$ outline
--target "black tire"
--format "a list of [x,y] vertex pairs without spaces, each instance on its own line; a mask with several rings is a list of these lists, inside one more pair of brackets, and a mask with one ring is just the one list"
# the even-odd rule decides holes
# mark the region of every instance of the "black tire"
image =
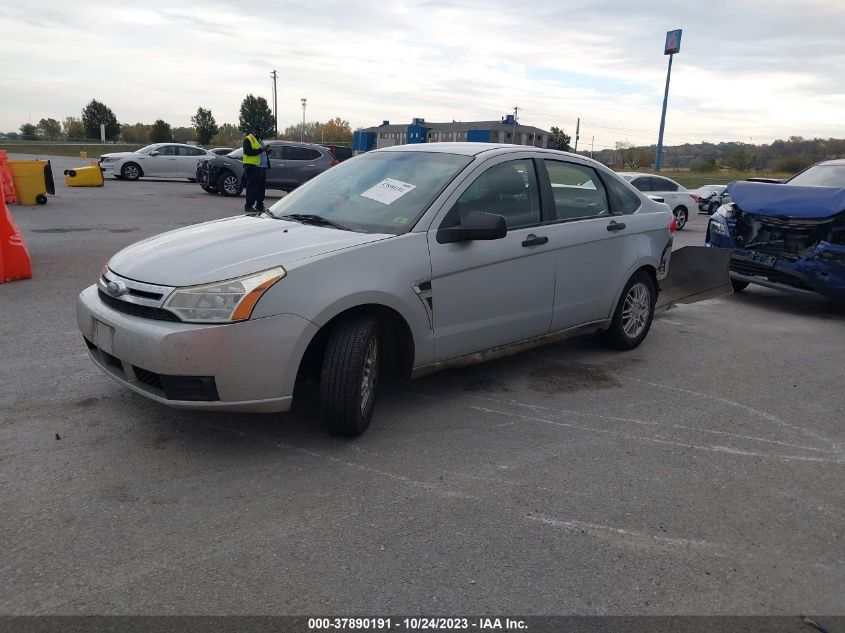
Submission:
[[47,196],[43,194],[38,194],[35,199],[36,203],[39,205],[43,205],[47,204],[48,200]]
[[684,206],[679,206],[673,209],[673,214],[676,219],[677,229],[678,231],[683,230],[687,223],[688,219],[688,211]]
[[747,288],[750,282],[731,279],[731,283],[734,293],[738,293],[741,292]]
[[66,171],[65,174],[71,177],[72,178],[77,176],[76,171],[71,169]]
[[217,189],[213,187],[206,185],[201,185],[202,190],[210,194],[215,194],[217,193]]
[[[657,294],[654,281],[648,273],[641,270],[633,275],[623,289],[610,326],[605,333],[605,340],[611,348],[619,350],[630,350],[639,346],[646,337],[650,329],[653,320]],[[640,293],[647,292],[647,298]]]
[[320,415],[333,434],[349,437],[356,437],[365,431],[370,423],[376,399],[382,347],[382,341],[378,321],[375,317],[366,316],[351,318],[338,324],[330,333],[323,359],[320,380]]
[[234,197],[239,196],[242,190],[239,178],[232,171],[225,171],[217,178],[217,189],[223,196],[230,197]]
[[121,169],[121,174],[122,178],[132,181],[138,180],[141,177],[142,173],[140,166],[135,163],[130,162],[123,165]]

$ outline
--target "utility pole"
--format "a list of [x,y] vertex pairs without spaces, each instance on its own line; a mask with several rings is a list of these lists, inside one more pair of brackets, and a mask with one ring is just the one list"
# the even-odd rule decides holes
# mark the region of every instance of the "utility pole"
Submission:
[[307,98],[301,98],[302,107],[303,115],[302,125],[300,139],[301,143],[304,139],[304,135],[306,110],[306,106]]
[[274,69],[271,74],[273,81],[273,101],[274,123],[274,137],[277,138],[278,136],[278,111],[277,88],[277,71]]
[[516,137],[517,131],[516,133],[517,127],[518,113],[519,107],[515,105],[514,110],[514,127],[513,136],[512,140],[513,144],[516,144]]
[[591,138],[591,145],[590,156],[591,160],[593,158],[594,144],[594,134]]
[[664,96],[655,161],[655,172],[660,172],[663,160],[663,141],[667,106],[672,64],[674,54],[679,53],[682,33],[682,29],[677,29],[672,31],[667,32],[664,50],[664,55],[668,55],[669,59],[667,73]]
[[574,153],[577,153],[578,143],[580,136],[580,118],[581,117],[577,118],[575,140]]

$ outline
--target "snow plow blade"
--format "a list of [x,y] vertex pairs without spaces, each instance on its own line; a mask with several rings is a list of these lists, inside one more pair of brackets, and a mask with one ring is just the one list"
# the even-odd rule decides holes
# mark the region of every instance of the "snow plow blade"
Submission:
[[656,310],[667,310],[675,304],[689,304],[726,295],[733,294],[730,278],[729,267],[732,253],[731,249],[697,246],[687,246],[672,252],[667,276],[660,283],[661,291],[658,296]]

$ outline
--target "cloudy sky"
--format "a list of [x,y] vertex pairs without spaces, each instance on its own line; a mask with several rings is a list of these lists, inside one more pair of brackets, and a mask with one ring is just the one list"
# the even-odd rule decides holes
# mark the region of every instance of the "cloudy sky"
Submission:
[[668,58],[662,54],[666,30],[684,28],[682,50],[674,59],[666,132],[666,144],[730,140],[759,143],[790,136],[845,138],[845,2],[841,0],[677,0],[673,2],[578,0],[355,0],[271,1],[91,2],[83,0],[0,0],[0,131],[12,131],[27,121],[76,115],[92,97],[105,102],[125,124],[162,118],[174,125],[188,125],[198,105],[211,109],[218,122],[237,122],[239,103],[248,92],[271,99],[271,70],[279,71],[279,127],[302,120],[300,97],[308,97],[307,120],[325,120],[339,115],[356,127],[423,117],[430,121],[495,120],[519,106],[521,123],[574,132],[576,118],[581,117],[581,146],[609,147],[619,140],[641,145],[656,142]]

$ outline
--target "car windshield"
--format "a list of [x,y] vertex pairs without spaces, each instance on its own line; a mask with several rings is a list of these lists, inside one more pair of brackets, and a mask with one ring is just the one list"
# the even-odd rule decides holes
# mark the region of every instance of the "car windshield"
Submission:
[[242,159],[243,155],[243,148],[239,148],[226,154],[227,157],[238,159]]
[[845,165],[814,165],[787,181],[788,185],[811,186],[840,187],[845,187]]
[[153,150],[159,147],[161,145],[157,143],[158,144],[152,144],[144,147],[136,151],[136,153],[143,154],[148,154]]
[[299,188],[272,206],[270,210],[274,217],[303,216],[327,220],[340,226],[360,232],[398,234],[408,231],[436,197],[474,157],[434,152],[390,151],[364,154],[337,165]]

